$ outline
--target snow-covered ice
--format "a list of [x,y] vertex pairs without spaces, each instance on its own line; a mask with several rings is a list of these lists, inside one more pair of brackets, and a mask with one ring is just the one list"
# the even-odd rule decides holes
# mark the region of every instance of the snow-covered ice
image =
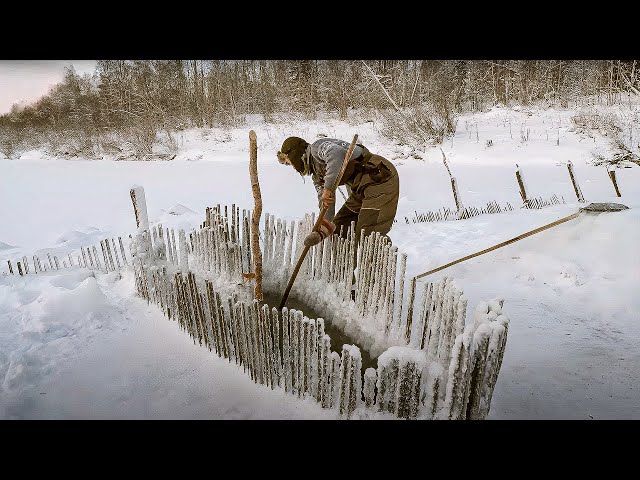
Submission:
[[[298,219],[317,208],[312,181],[279,164],[275,154],[284,138],[294,134],[312,140],[320,134],[350,140],[356,132],[367,148],[392,160],[399,170],[401,187],[397,221],[389,235],[397,247],[408,256],[407,273],[410,277],[496,244],[575,212],[581,206],[576,199],[565,162],[572,160],[586,202],[619,202],[631,209],[597,215],[583,214],[571,221],[498,250],[461,263],[424,279],[434,281],[446,275],[454,278],[468,300],[468,322],[480,300],[505,299],[501,308],[510,320],[506,352],[494,392],[489,419],[542,418],[640,418],[640,249],[640,167],[619,168],[616,175],[623,198],[617,198],[604,166],[589,165],[594,151],[607,152],[609,139],[597,133],[590,138],[572,128],[571,111],[496,109],[459,118],[457,133],[441,145],[465,206],[482,206],[491,200],[514,205],[514,211],[460,221],[407,224],[405,218],[420,212],[455,207],[449,178],[438,147],[418,152],[422,160],[410,157],[405,148],[381,138],[372,122],[359,125],[330,121],[265,125],[254,119],[246,129],[191,129],[182,134],[180,151],[172,162],[56,160],[32,150],[17,160],[0,160],[0,269],[8,273],[7,261],[27,256],[65,255],[104,238],[132,234],[136,228],[129,190],[136,184],[144,186],[150,224],[189,230],[203,222],[205,208],[220,203],[249,209],[253,207],[248,171],[248,131],[253,127],[258,137],[258,164],[264,211],[285,219]],[[0,418],[334,418],[336,414],[317,405],[253,383],[238,367],[197,346],[156,308],[135,296],[132,272],[106,274],[64,270],[23,277],[0,274]],[[521,210],[514,164],[520,165],[530,197],[564,196],[566,203],[537,210]],[[344,200],[337,194],[338,209]]]

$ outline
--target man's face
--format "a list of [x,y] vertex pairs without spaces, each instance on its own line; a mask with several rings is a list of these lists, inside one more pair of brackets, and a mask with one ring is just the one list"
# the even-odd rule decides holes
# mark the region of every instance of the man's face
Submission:
[[277,152],[277,156],[279,163],[280,163],[284,165],[292,165],[287,154],[280,151]]

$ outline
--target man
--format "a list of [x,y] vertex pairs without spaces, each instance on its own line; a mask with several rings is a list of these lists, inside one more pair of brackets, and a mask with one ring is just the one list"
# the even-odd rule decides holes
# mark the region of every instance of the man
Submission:
[[360,144],[356,145],[339,184],[348,186],[349,196],[345,203],[335,216],[335,194],[332,190],[340,170],[350,143],[336,139],[326,138],[320,139],[311,144],[298,137],[289,137],[283,143],[277,155],[280,163],[290,165],[303,176],[311,175],[318,194],[319,207],[330,206],[319,234],[311,233],[304,242],[310,246],[319,243],[326,237],[342,227],[342,234],[345,238],[352,221],[354,220],[357,240],[363,228],[365,236],[373,232],[379,232],[384,235],[390,231],[396,213],[399,196],[399,179],[397,171],[392,163],[379,155],[371,154],[367,148]]

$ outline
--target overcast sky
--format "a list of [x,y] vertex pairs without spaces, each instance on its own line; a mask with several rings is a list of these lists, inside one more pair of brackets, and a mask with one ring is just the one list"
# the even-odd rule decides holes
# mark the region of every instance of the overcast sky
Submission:
[[64,68],[72,64],[78,74],[93,73],[97,61],[85,60],[76,61],[72,60],[0,60],[0,115],[9,112],[14,103],[24,101],[31,103],[46,94],[50,87],[62,80],[64,73]]

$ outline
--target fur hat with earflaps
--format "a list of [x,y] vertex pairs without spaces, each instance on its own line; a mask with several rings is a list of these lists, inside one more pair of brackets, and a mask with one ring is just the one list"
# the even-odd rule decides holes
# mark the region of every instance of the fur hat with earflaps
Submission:
[[303,157],[309,144],[303,139],[299,137],[288,137],[283,143],[281,149],[277,154],[279,162],[283,164],[290,164],[302,175],[308,174]]

